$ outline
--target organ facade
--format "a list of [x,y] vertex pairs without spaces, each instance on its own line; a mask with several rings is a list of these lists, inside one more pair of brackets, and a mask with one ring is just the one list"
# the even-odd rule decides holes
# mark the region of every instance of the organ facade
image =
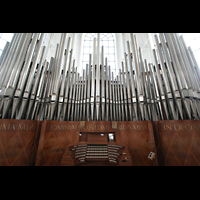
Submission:
[[[55,56],[47,62],[46,55],[47,49],[43,42],[45,37],[45,33],[16,33],[9,45],[5,48],[0,60],[0,132],[1,150],[0,165],[90,165],[94,166],[101,165],[126,165],[200,165],[198,156],[200,105],[200,73],[198,65],[190,47],[186,47],[183,37],[173,33],[161,33],[155,36],[156,48],[152,50],[153,63],[143,58],[142,49],[138,45],[136,35],[130,33],[130,41],[126,42],[127,52],[124,52],[124,58],[121,62],[121,67],[115,77],[108,63],[108,58],[104,56],[104,46],[100,46],[100,32],[93,41],[93,53],[88,55],[89,61],[81,73],[77,68],[76,61],[73,57],[72,41],[70,36],[66,33],[61,34],[60,42],[56,46]],[[109,141],[109,134],[113,134],[114,141]],[[154,155],[153,159],[149,159],[149,155]],[[174,147],[179,144],[180,149]]]

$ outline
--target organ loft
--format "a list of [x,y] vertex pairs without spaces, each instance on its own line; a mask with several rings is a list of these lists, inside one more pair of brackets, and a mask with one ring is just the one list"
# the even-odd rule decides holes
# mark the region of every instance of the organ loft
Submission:
[[200,70],[195,56],[191,48],[187,46],[183,37],[176,33],[160,33],[156,34],[138,33],[94,33],[15,33],[11,41],[5,45],[0,58],[0,166],[195,166],[200,164]]

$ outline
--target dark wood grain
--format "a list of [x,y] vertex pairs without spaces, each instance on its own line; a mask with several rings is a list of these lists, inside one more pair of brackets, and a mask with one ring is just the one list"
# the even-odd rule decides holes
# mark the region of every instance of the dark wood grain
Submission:
[[92,144],[107,144],[107,140],[108,140],[107,134],[100,135],[102,134],[98,133],[100,134],[94,134],[90,133],[89,135],[88,133],[87,139],[87,143]]
[[156,140],[157,148],[157,153],[159,156],[158,160],[160,161],[160,165],[171,166],[200,166],[200,120],[171,120],[169,121],[165,121],[153,122],[155,136],[157,141]]
[[34,165],[35,163],[35,159],[37,150],[38,142],[40,134],[40,130],[41,122],[37,121],[27,120],[16,120],[4,119],[0,119],[0,166],[23,166]]
[[[74,144],[88,141],[88,133],[90,142],[90,137],[93,133],[97,134],[96,137],[102,133],[105,135],[101,139],[102,144],[106,142],[108,133],[114,133],[116,143],[120,143],[127,147],[130,154],[133,166],[200,166],[200,120],[167,120],[155,122],[147,121],[118,121],[116,129],[112,128],[112,121],[85,121],[85,127],[80,128],[80,122],[72,121],[52,121],[46,120],[41,122],[32,120],[8,120],[0,119],[0,166],[11,166],[18,165],[22,166],[26,165],[47,166],[60,166],[62,158],[68,146]],[[155,152],[156,156],[153,160],[148,159],[149,152]],[[69,165],[75,165],[72,161]],[[80,132],[83,135],[80,137]]]

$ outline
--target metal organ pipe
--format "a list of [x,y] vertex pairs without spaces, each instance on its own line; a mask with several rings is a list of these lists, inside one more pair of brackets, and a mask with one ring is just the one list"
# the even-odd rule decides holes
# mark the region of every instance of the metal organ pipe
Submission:
[[191,48],[186,46],[183,37],[172,33],[160,33],[154,36],[156,47],[152,51],[154,62],[150,63],[145,59],[143,59],[142,50],[137,44],[137,40],[134,34],[130,33],[130,41],[127,41],[127,52],[124,52],[124,61],[122,61],[118,74],[115,76],[109,64],[109,57],[104,57],[104,47],[100,45],[100,32],[93,41],[93,53],[89,55],[89,61],[81,73],[78,73],[78,66],[75,66],[75,59],[73,59],[73,49],[70,49],[71,39],[66,32],[61,34],[60,43],[56,46],[55,56],[51,58],[49,63],[46,59],[46,47],[42,44],[46,33],[42,33],[40,39],[38,39],[39,33],[26,33],[20,34],[18,33],[13,36],[12,42],[7,43],[0,59],[0,118],[5,119],[55,120],[66,121],[88,121],[93,120],[104,121],[108,121],[169,120],[196,119],[200,119],[200,70]]

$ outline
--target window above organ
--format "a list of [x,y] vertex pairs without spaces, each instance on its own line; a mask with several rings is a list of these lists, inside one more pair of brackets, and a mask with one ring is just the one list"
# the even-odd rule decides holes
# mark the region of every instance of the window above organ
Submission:
[[[113,34],[109,33],[100,33],[100,47],[103,46],[104,46],[104,58],[108,57],[107,58],[108,62],[108,65],[112,66],[111,67],[111,71],[113,71],[115,75],[116,71],[115,46]],[[84,38],[83,49],[82,65],[82,69],[85,69],[87,63],[88,64],[89,62],[89,54],[92,54],[93,52],[93,38],[96,37],[97,39],[97,33],[87,33]]]

